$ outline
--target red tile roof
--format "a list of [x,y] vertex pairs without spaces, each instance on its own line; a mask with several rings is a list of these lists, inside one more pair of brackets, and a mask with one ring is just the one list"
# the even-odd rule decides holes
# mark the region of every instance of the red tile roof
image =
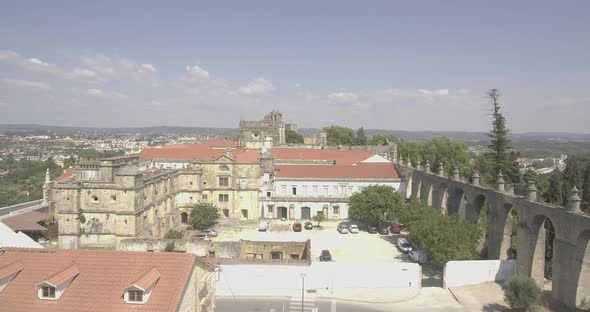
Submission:
[[224,149],[214,149],[207,145],[195,144],[184,144],[180,145],[172,145],[160,147],[152,147],[143,149],[140,154],[140,159],[144,160],[147,159],[165,159],[188,160],[194,159],[203,160],[211,160],[220,157],[223,153]]
[[[176,311],[184,294],[184,289],[189,280],[195,263],[196,256],[191,254],[175,253],[125,252],[120,251],[39,249],[6,248],[4,254],[0,256],[0,269],[16,262],[22,263],[22,270],[0,293],[0,310],[16,312],[21,311],[61,311],[65,312],[90,311]],[[62,272],[74,264],[80,271],[58,300],[39,300],[35,286],[46,278]],[[146,275],[146,270],[156,269],[161,275],[146,304],[126,304],[123,299],[123,293],[126,286],[140,280]]]
[[400,179],[398,172],[392,163],[359,163],[361,164],[350,166],[318,165],[275,165],[275,176],[278,178],[340,178],[363,179]]
[[53,181],[56,182],[56,183],[61,181],[72,177],[74,172],[74,168],[72,167],[70,167],[66,169],[63,174],[58,177]]
[[204,140],[199,142],[198,144],[201,144],[216,148],[224,148],[230,146],[228,147],[236,148],[238,145],[236,141],[217,139],[211,139],[209,140]]
[[42,208],[44,209],[40,209],[19,214],[2,220],[2,222],[8,226],[15,231],[46,231],[47,229],[39,224],[37,223],[47,219],[48,215],[47,208]]
[[22,270],[23,266],[21,262],[15,262],[2,267],[0,267],[0,280],[1,280],[13,274]]
[[374,155],[372,152],[365,150],[331,150],[309,149],[273,148],[269,150],[275,160],[323,160],[336,161],[336,165],[351,165],[362,161]]
[[137,287],[145,291],[147,289],[157,281],[161,276],[160,272],[157,269],[153,268],[139,279],[128,286],[125,288],[136,287]]
[[37,284],[47,283],[55,287],[57,287],[63,284],[63,283],[76,276],[80,273],[80,271],[75,265],[71,265],[71,266],[67,268],[60,272],[58,272],[50,277]]

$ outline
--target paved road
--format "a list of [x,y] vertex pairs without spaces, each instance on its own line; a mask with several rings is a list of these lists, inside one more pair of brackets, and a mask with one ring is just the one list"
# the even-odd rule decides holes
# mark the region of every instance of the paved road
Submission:
[[[464,312],[469,310],[459,306],[455,308],[431,306],[417,306],[407,303],[385,304],[374,304],[360,303],[330,299],[326,299],[306,298],[303,311],[306,312],[383,312],[402,311],[406,312],[439,311],[451,311]],[[236,297],[235,299],[230,297],[216,297],[216,312],[301,312],[301,297],[283,298],[256,298]]]
[[35,210],[40,208],[44,206],[42,205],[43,201],[42,198],[41,200],[37,200],[29,202],[18,204],[12,206],[0,207],[0,216],[2,216],[10,214],[20,210],[24,210],[26,209],[31,210]]

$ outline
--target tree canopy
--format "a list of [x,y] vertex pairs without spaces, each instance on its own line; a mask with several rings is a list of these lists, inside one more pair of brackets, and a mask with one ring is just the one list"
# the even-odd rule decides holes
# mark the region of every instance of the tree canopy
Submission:
[[285,133],[286,137],[286,143],[294,143],[292,144],[304,143],[304,140],[302,135],[292,130],[288,129]]
[[562,205],[566,204],[572,189],[575,186],[578,190],[581,189],[582,183],[582,178],[577,163],[575,155],[568,155],[568,156],[565,162],[565,168],[562,174]]
[[355,141],[354,131],[350,128],[343,127],[335,125],[330,126],[323,129],[326,133],[327,141],[327,145],[334,146],[342,145],[347,146],[354,145]]
[[394,144],[399,142],[399,139],[395,136],[391,134],[378,134],[380,135],[375,135],[368,139],[367,144],[371,146],[381,146],[386,145],[389,143]]
[[370,224],[377,224],[383,221],[395,221],[399,217],[398,213],[404,204],[402,196],[391,187],[382,185],[371,185],[352,195],[349,200],[349,214],[351,219],[366,222]]
[[556,205],[562,205],[563,201],[562,193],[563,187],[562,174],[558,169],[554,169],[549,177],[547,189],[543,195],[545,202]]
[[587,213],[590,213],[590,162],[588,162],[585,169],[583,177],[583,182],[581,192],[582,190],[582,195],[581,210]]
[[362,146],[368,145],[367,144],[367,137],[366,135],[363,127],[362,127],[357,130],[355,138],[355,145]]
[[218,208],[213,205],[209,203],[200,203],[195,205],[192,209],[188,220],[188,224],[194,229],[201,230],[205,230],[217,224],[219,220],[220,216]]
[[448,175],[454,168],[458,168],[462,176],[470,176],[471,172],[470,155],[467,145],[459,141],[453,140],[447,137],[436,137],[422,143],[418,142],[402,142],[398,144],[398,153],[406,159],[409,155],[413,165],[424,164],[427,159],[430,162],[431,168],[435,173],[438,169],[439,165],[442,162],[444,169]]

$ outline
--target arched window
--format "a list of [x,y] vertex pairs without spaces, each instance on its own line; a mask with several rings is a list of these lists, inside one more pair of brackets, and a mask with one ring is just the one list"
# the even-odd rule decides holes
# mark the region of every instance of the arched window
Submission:
[[226,165],[220,165],[219,167],[219,171],[227,172],[229,171],[229,167]]
[[186,212],[182,212],[184,213],[181,213],[181,222],[182,224],[186,224],[188,221],[188,214]]

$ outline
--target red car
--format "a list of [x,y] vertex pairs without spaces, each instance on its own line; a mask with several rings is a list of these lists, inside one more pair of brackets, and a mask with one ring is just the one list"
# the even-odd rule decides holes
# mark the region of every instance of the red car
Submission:
[[393,234],[400,234],[401,230],[401,226],[400,225],[396,223],[392,223],[390,227],[390,232]]
[[292,227],[294,232],[301,232],[302,230],[302,226],[300,222],[295,222]]

